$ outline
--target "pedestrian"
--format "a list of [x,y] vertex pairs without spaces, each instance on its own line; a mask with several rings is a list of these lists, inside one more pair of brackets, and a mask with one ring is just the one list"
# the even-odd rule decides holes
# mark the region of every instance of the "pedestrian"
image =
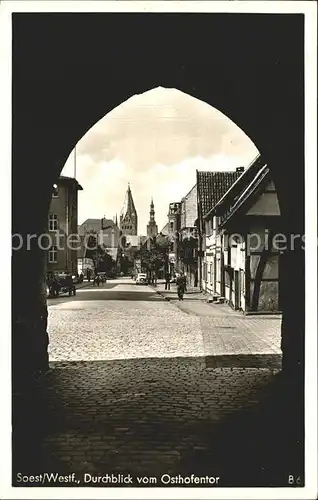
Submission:
[[196,269],[194,280],[194,287],[197,287],[198,285],[198,273]]
[[66,278],[65,279],[65,284],[67,288],[69,296],[71,296],[73,293],[74,297],[76,293],[76,288],[74,284],[73,279],[71,274],[67,274]]
[[178,300],[180,301],[181,299],[183,302],[183,296],[186,289],[186,277],[184,276],[182,270],[176,281],[177,287]]
[[57,276],[53,275],[52,277],[51,288],[52,292],[52,296],[57,297],[59,296],[59,294],[61,287],[60,283]]
[[165,275],[165,290],[170,290],[170,282],[171,276],[168,270]]
[[153,283],[156,288],[157,285],[157,276],[156,272],[154,272],[153,277]]

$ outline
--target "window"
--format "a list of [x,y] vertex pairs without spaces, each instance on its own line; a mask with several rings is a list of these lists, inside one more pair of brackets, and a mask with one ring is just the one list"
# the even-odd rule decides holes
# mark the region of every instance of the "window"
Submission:
[[173,221],[171,221],[170,224],[170,229],[173,229],[174,225]]
[[58,227],[58,218],[56,214],[50,214],[49,217],[49,231],[57,231]]
[[173,252],[174,248],[174,243],[170,243],[170,251]]
[[49,263],[57,263],[57,247],[55,246],[50,247],[50,248],[48,252],[48,259]]

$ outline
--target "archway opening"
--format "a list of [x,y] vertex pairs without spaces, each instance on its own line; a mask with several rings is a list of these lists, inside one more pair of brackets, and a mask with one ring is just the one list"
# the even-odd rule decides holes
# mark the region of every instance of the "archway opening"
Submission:
[[[79,192],[79,231],[87,244],[88,235],[102,231],[107,253],[112,259],[112,269],[99,267],[99,272],[108,271],[111,277],[118,278],[123,268],[125,275],[146,273],[151,281],[151,266],[149,254],[141,259],[140,250],[149,236],[151,213],[151,199],[154,203],[153,227],[168,240],[156,261],[158,278],[164,281],[167,268],[172,282],[180,270],[188,274],[189,287],[195,285],[198,293],[224,296],[225,302],[237,311],[245,308],[244,297],[248,294],[247,287],[254,286],[249,277],[245,277],[245,260],[238,266],[241,283],[234,281],[234,258],[224,266],[213,249],[211,257],[198,260],[198,241],[191,233],[198,231],[198,217],[197,172],[220,172],[220,178],[205,188],[211,190],[205,194],[218,201],[214,194],[219,182],[228,182],[227,173],[247,170],[259,153],[252,141],[230,120],[211,106],[178,90],[159,87],[145,93],[133,96],[96,123],[76,145],[76,151],[72,151],[62,171],[62,177],[76,177],[83,190]],[[104,353],[100,348],[96,353],[90,352],[90,342],[84,350],[80,342],[69,351],[67,338],[60,334],[58,303],[63,303],[63,313],[67,308],[68,297],[50,300],[52,323],[49,316],[50,347],[52,361],[106,359],[110,356],[105,345]],[[124,197],[129,183],[136,212],[136,225],[132,231],[131,221],[122,221],[121,216]],[[118,233],[138,237],[138,242],[131,245],[136,249],[128,257],[130,268],[118,263],[119,252],[123,252],[122,259],[127,258],[125,248],[115,248],[123,242]],[[96,274],[95,263],[88,256],[87,248],[80,248],[81,269],[75,268],[87,278]],[[273,351],[268,348],[266,336],[274,325],[274,321],[254,325],[257,330],[264,327],[264,342],[254,354],[260,355],[264,349],[264,366]],[[81,299],[90,294],[84,289],[70,302],[72,331],[77,329],[74,319],[82,306]],[[185,220],[172,222],[169,205],[183,201],[183,219],[188,218],[188,228]],[[48,263],[49,270],[63,273],[65,269],[65,255],[56,253],[52,263]],[[273,345],[279,358],[280,349],[280,319],[276,318]],[[278,290],[265,290],[262,300],[276,303]],[[127,358],[145,355],[148,350],[144,345],[136,352],[127,352]],[[106,298],[102,289],[95,289],[90,299]],[[229,339],[228,354],[250,354],[241,342],[242,352],[232,352]],[[182,231],[187,234],[177,249],[177,241]],[[202,273],[202,268],[206,270],[206,279],[198,281],[198,275]],[[108,224],[112,237],[102,227],[103,221]],[[235,293],[244,298],[239,306],[236,302]],[[223,188],[224,194],[239,175]],[[278,278],[278,270],[271,283],[276,285]],[[246,229],[239,225],[235,230],[242,233]],[[278,306],[264,312],[279,312]],[[186,204],[185,200],[190,192],[192,197]],[[254,275],[258,267],[253,260]],[[209,344],[209,339],[204,339],[205,348]],[[165,353],[161,349],[159,357],[164,357]],[[177,299],[176,287],[173,282],[174,293]],[[212,281],[218,281],[213,290]],[[248,358],[245,363],[256,362]],[[189,258],[188,237],[191,249]],[[182,350],[174,355],[184,355]],[[124,354],[120,345],[120,357]],[[251,309],[250,304],[246,304],[247,310]],[[211,347],[204,350],[212,353]],[[220,314],[226,314],[221,307]],[[174,225],[173,232],[169,225]],[[224,287],[223,295],[220,287]]]

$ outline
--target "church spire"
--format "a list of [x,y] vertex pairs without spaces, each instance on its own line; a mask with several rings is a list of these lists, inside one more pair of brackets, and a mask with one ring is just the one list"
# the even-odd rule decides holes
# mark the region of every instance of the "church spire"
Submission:
[[150,209],[150,217],[149,222],[147,226],[147,236],[150,237],[156,236],[158,233],[158,226],[156,225],[155,218],[155,214],[153,198],[151,198]]
[[130,183],[128,183],[128,187],[126,193],[124,202],[123,207],[120,214],[120,228],[124,234],[133,235],[137,235],[137,213],[133,199],[132,192],[131,193]]
[[150,223],[155,223],[155,212],[154,207],[153,198],[151,198],[150,211]]

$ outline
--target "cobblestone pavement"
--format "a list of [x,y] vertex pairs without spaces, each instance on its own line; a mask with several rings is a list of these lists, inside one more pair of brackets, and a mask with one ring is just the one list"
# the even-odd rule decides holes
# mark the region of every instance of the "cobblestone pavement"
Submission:
[[165,291],[163,283],[153,289],[162,296],[168,299],[170,304],[192,317],[199,317],[205,352],[207,359],[207,365],[212,367],[231,366],[267,367],[278,368],[281,363],[281,350],[280,345],[281,317],[277,315],[256,315],[246,316],[233,310],[226,304],[210,304],[205,301],[205,295],[194,289],[190,289],[184,296],[184,301],[177,301],[176,285],[171,285],[171,291]]
[[204,349],[199,318],[181,314],[177,308],[173,308],[147,286],[138,286],[129,281],[112,280],[100,287],[92,287],[79,290],[75,298],[51,299],[49,310],[50,361],[99,360],[153,357],[196,356],[204,356]]
[[289,473],[302,475],[301,427],[295,424],[296,412],[289,407],[293,398],[286,400],[288,392],[281,387],[282,381],[276,368],[237,367],[234,362],[226,367],[207,369],[206,342],[201,328],[214,328],[209,318],[190,315],[165,300],[148,287],[138,287],[127,281],[109,283],[101,290],[84,289],[68,301],[57,299],[49,308],[49,319],[51,370],[39,380],[35,392],[22,397],[19,402],[24,413],[23,423],[16,430],[14,471],[29,472],[57,471],[65,474],[76,473],[81,486],[96,484],[83,483],[84,474],[132,474],[137,487],[137,476],[156,477],[155,486],[164,486],[160,479],[163,474],[177,475],[220,476],[220,486],[287,486]]

